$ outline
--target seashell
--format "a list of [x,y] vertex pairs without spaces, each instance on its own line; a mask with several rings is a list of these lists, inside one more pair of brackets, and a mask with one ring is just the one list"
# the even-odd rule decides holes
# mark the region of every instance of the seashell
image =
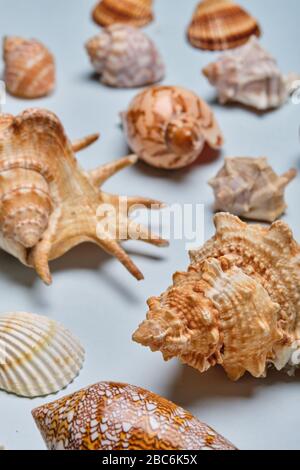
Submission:
[[175,169],[184,167],[190,164],[199,157],[206,143],[213,149],[219,149],[223,144],[223,137],[213,113],[208,105],[194,93],[181,87],[157,86],[144,90],[134,98],[129,107],[128,111],[122,114],[123,124],[128,143],[138,157],[155,167],[167,169]]
[[125,384],[106,382],[101,382],[78,392],[36,409],[32,413],[38,427],[49,450],[197,450],[236,450],[234,446],[206,425],[201,422],[186,411],[173,403],[155,394],[141,388]]
[[284,200],[284,192],[287,185],[297,176],[297,171],[293,168],[283,175],[279,177],[268,164],[267,158],[227,158],[223,167],[218,173],[209,183],[213,189],[215,194],[215,210],[220,211],[229,212],[238,216],[248,219],[270,222],[274,221],[283,214],[287,206]]
[[112,24],[119,23],[141,27],[153,21],[152,0],[128,0],[124,1],[114,0],[101,0],[95,7],[93,11],[93,18],[96,23],[102,26],[108,26]]
[[51,93],[55,86],[55,64],[54,57],[44,45],[35,39],[29,40],[18,37],[6,37],[4,40],[3,51],[5,66],[5,71],[4,75],[7,91],[12,95],[22,98],[32,99],[42,97]]
[[101,76],[101,82],[110,86],[124,88],[136,87],[155,83],[163,79],[165,72],[165,68],[161,57],[156,47],[153,42],[147,35],[137,28],[131,26],[115,24],[106,28],[99,34],[87,42],[86,48],[95,69]]
[[0,316],[0,346],[3,352],[0,364],[0,389],[20,396],[29,397],[45,396],[60,391],[73,381],[78,376],[84,361],[84,351],[78,339],[73,336],[67,329],[55,321],[42,316],[29,313],[8,313]]
[[260,44],[256,37],[253,36],[245,45],[234,50],[224,52],[218,60],[204,68],[203,73],[208,79],[211,84],[217,88],[218,97],[221,104],[232,102],[240,103],[262,111],[282,106],[287,100],[289,95],[292,91],[292,85],[296,78],[296,74],[291,74],[285,77],[281,74],[276,61]]
[[48,264],[50,260],[58,258],[75,246],[84,242],[92,242],[119,259],[124,266],[138,279],[144,278],[141,273],[118,243],[131,238],[139,239],[158,246],[166,246],[166,242],[129,218],[124,210],[124,202],[129,212],[137,203],[149,208],[158,208],[162,204],[150,199],[136,197],[126,198],[106,193],[99,189],[109,178],[122,169],[135,163],[137,157],[131,156],[108,164],[86,173],[78,165],[74,153],[88,146],[97,139],[98,135],[89,136],[76,142],[72,145],[66,136],[62,125],[57,117],[47,110],[30,109],[17,116],[1,115],[0,120],[0,247],[20,260],[23,264],[33,267],[46,284],[51,283],[51,276]]
[[285,369],[291,374],[300,363],[300,248],[293,238],[292,233],[287,224],[277,221],[267,228],[257,225],[248,225],[232,214],[220,213],[215,216],[216,235],[200,249],[190,253],[191,263],[188,271],[174,274],[173,285],[165,293],[148,301],[149,309],[146,320],[134,334],[133,339],[139,343],[150,347],[152,351],[161,351],[165,360],[177,357],[183,362],[203,372],[219,363],[232,380],[239,380],[247,371],[255,377],[265,377],[269,365],[273,365],[279,370]]
[[240,6],[230,0],[203,0],[198,4],[193,16],[192,21],[188,29],[188,39],[193,46],[204,50],[222,50],[235,48],[245,43],[252,35],[261,36],[260,28],[256,20]]

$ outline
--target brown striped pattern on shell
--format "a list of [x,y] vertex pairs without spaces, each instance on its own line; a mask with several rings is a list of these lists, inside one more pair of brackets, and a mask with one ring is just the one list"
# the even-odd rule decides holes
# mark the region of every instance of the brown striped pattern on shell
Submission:
[[188,37],[191,44],[195,47],[206,50],[222,50],[234,48],[246,43],[252,35],[260,36],[260,28],[256,20],[241,7],[230,0],[204,0],[198,4],[188,30]]
[[152,0],[101,0],[95,7],[93,11],[93,18],[95,22],[102,26],[107,26],[116,23],[121,23],[140,27],[149,23],[153,20],[152,5]]
[[211,148],[218,149],[223,145],[223,137],[212,110],[202,99],[192,92],[181,87],[157,86],[146,89],[136,96],[131,103],[127,111],[122,115],[125,132],[129,146],[140,158],[153,166],[168,169],[175,169],[184,167],[190,164],[198,158],[202,151],[206,142]]
[[33,416],[49,450],[198,450],[235,450],[234,446],[221,436],[180,407],[169,401],[144,389],[125,384],[105,382],[101,382],[71,395],[34,410]]
[[29,40],[17,37],[8,37],[4,39],[3,50],[5,65],[5,81],[8,93],[21,98],[25,98],[29,99],[42,97],[48,95],[53,91],[55,84],[55,64],[54,57],[44,45],[35,39]]

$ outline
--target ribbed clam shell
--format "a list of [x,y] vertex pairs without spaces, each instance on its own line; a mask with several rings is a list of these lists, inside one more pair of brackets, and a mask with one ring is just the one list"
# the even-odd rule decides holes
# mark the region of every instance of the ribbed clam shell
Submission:
[[198,48],[206,50],[222,50],[234,48],[246,43],[252,35],[260,36],[260,28],[256,20],[241,7],[230,0],[204,0],[198,4],[188,30],[188,37],[191,44]]
[[132,25],[140,27],[149,23],[153,20],[152,5],[152,0],[101,0],[96,6],[93,11],[93,17],[94,21],[102,26],[107,26],[116,23],[120,23]]
[[99,34],[87,42],[86,48],[95,69],[101,76],[101,82],[116,87],[125,88],[136,87],[155,83],[159,81],[164,77],[165,69],[162,59],[153,41],[147,35],[137,28],[130,26],[118,24],[114,24],[106,28]]
[[29,313],[18,312],[0,315],[0,389],[25,397],[43,396],[60,391],[74,380],[79,373],[84,361],[84,351],[78,339],[73,336],[68,330],[58,323],[45,317]]
[[54,57],[44,45],[35,39],[29,40],[17,37],[8,37],[4,39],[3,51],[5,66],[5,80],[7,91],[11,94],[18,97],[31,99],[45,96],[49,94],[53,91],[55,84],[55,66]]

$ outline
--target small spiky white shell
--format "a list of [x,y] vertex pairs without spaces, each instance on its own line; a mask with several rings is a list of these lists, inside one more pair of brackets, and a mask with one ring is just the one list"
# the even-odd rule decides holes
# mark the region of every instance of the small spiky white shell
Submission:
[[20,396],[29,397],[43,396],[60,391],[75,379],[82,367],[84,359],[84,351],[78,339],[73,336],[65,327],[55,321],[42,316],[29,313],[18,312],[0,315],[0,389]]

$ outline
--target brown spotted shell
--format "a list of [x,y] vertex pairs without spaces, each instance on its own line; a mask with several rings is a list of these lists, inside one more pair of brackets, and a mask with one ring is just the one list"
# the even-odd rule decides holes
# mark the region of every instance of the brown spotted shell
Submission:
[[119,23],[142,27],[149,23],[153,20],[152,4],[154,0],[101,0],[95,7],[93,11],[93,18],[96,23],[102,26],[108,26],[112,24]]
[[3,53],[5,65],[5,70],[4,74],[7,91],[11,94],[18,97],[30,99],[43,97],[51,93],[55,86],[55,64],[54,57],[44,45],[38,41],[34,39],[29,40],[18,37],[5,37],[3,47]]
[[201,422],[186,411],[167,400],[144,389],[125,384],[106,382],[101,382],[71,395],[34,410],[33,416],[47,446],[48,450],[236,450],[233,445],[206,425]]
[[188,39],[193,46],[204,50],[222,50],[235,48],[247,42],[252,35],[260,36],[260,28],[256,20],[240,6],[229,0],[203,0],[198,4],[193,16],[192,21],[188,30]]
[[[51,112],[41,109],[30,109],[17,116],[7,115],[0,115],[0,247],[17,258],[24,264],[34,268],[47,285],[51,283],[49,260],[58,258],[75,246],[88,241],[96,244],[101,248],[117,257],[126,268],[139,280],[144,277],[121,247],[120,243],[130,238],[140,239],[161,246],[167,243],[147,229],[129,219],[119,203],[119,197],[99,190],[106,180],[122,169],[135,163],[137,158],[132,155],[87,172],[83,171],[78,164],[74,152],[81,150],[97,140],[98,135],[93,135],[70,144],[60,120]],[[135,197],[125,198],[129,214],[131,208],[138,203],[148,208],[161,206],[158,202],[150,199]],[[107,231],[101,224],[101,208],[109,205],[114,217]]]
[[219,149],[223,144],[223,137],[213,112],[205,102],[194,93],[181,87],[169,86],[156,86],[144,90],[134,98],[126,112],[122,114],[123,124],[129,147],[143,160],[155,167],[167,169],[175,169],[184,167],[190,164],[198,158],[203,150],[206,142],[212,149]]
[[152,351],[161,351],[166,361],[176,356],[183,362],[203,372],[219,363],[231,379],[237,380],[244,375],[247,371],[256,377],[264,377],[269,365],[274,365],[279,371],[285,368],[291,373],[300,363],[300,248],[293,238],[292,232],[285,223],[278,221],[268,228],[257,225],[248,225],[233,215],[222,213],[215,215],[216,235],[200,249],[190,253],[191,263],[187,272],[174,274],[173,285],[159,297],[152,298],[148,301],[149,309],[146,319],[134,334],[133,338],[137,342],[150,347]]
[[100,78],[101,82],[110,86],[122,88],[138,87],[155,83],[159,81],[164,77],[165,71],[164,64],[157,48],[152,40],[141,30],[131,26],[119,24],[114,24],[103,29],[103,31],[88,41],[86,45],[86,48],[96,72],[100,74]]

